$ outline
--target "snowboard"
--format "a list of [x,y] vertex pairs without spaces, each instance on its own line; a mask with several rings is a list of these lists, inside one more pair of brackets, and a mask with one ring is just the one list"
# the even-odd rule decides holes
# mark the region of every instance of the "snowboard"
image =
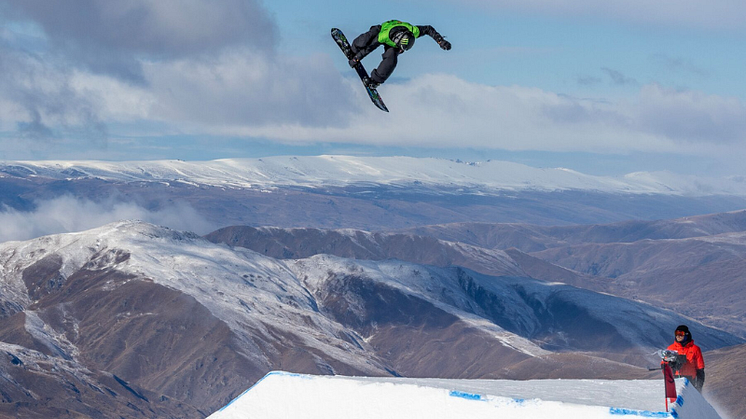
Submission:
[[[361,63],[357,63],[354,68],[359,76],[372,102],[382,111],[389,112],[377,90],[372,88],[367,85],[366,80],[368,80],[368,73]],[[334,40],[348,59],[351,59],[353,55],[349,42],[341,30],[336,28],[331,28],[331,35]]]

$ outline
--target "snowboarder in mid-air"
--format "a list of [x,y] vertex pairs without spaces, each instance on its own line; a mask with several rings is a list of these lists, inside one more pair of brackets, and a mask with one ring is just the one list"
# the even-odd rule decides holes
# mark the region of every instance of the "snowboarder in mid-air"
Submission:
[[398,62],[398,56],[412,48],[417,38],[424,34],[433,38],[443,50],[451,50],[451,44],[446,40],[431,26],[427,25],[423,26],[415,25],[396,20],[391,20],[379,25],[372,26],[369,31],[362,34],[355,39],[351,45],[353,56],[349,60],[350,67],[355,67],[361,60],[380,46],[384,45],[383,59],[379,66],[371,72],[369,79],[364,81],[370,88],[375,89],[381,84],[385,82],[393,72]]

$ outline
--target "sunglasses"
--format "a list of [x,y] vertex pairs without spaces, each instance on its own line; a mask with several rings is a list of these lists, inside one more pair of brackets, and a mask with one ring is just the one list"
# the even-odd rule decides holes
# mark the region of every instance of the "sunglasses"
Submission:
[[686,336],[686,333],[682,331],[676,331],[675,334],[677,336]]

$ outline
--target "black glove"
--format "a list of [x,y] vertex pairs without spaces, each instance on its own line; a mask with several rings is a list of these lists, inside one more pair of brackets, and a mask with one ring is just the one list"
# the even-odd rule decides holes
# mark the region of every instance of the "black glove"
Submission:
[[444,39],[441,39],[438,43],[438,44],[443,50],[448,51],[451,49],[451,43],[448,41]]
[[700,393],[702,392],[702,388],[704,384],[705,380],[705,370],[703,369],[698,369],[696,372],[696,376],[694,380],[693,385]]

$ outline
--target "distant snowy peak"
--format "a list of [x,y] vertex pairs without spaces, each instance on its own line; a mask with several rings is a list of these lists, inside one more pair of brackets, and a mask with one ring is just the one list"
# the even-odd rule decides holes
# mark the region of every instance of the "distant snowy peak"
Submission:
[[428,158],[396,157],[359,157],[335,155],[319,156],[284,156],[255,159],[228,159],[199,162],[189,162],[177,160],[161,161],[108,162],[98,161],[42,161],[8,162],[0,164],[0,177],[37,177],[59,179],[94,178],[122,182],[178,182],[232,188],[313,187],[342,187],[368,184],[420,188],[431,187],[480,194],[533,190],[540,191],[584,190],[613,193],[682,195],[692,196],[725,195],[746,196],[746,180],[739,178],[703,178],[679,175],[668,172],[638,172],[619,177],[593,176],[562,168],[536,168],[506,161],[467,162]]

